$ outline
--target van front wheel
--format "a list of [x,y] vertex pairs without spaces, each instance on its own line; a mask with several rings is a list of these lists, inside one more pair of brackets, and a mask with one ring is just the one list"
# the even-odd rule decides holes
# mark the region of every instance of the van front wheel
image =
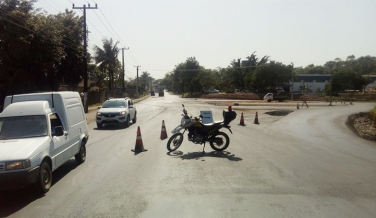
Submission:
[[37,187],[43,194],[49,191],[50,188],[52,183],[52,173],[50,165],[46,162],[45,161],[40,165],[40,169],[37,183]]
[[81,163],[85,162],[86,158],[86,148],[85,144],[82,144],[80,148],[79,154],[78,152],[75,156],[75,159],[78,165],[79,164],[83,164]]

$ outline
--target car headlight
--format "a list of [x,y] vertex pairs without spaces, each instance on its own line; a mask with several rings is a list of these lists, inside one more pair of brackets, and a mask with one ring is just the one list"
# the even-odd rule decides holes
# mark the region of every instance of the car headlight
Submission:
[[99,116],[101,115],[101,112],[97,112],[96,115]]
[[5,165],[5,170],[12,170],[25,169],[30,167],[30,160],[28,159],[26,160],[18,161],[14,161],[6,162]]
[[121,111],[120,113],[119,111],[119,115],[125,115],[127,113],[125,111]]

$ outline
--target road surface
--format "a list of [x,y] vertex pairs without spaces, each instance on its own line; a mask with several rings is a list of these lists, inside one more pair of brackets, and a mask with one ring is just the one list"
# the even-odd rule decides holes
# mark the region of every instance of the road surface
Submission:
[[[189,113],[198,116],[201,110],[211,110],[215,120],[220,120],[225,106],[219,106],[200,99],[187,99],[166,93],[164,97],[150,97],[135,104],[138,112],[138,122],[127,128],[108,126],[99,130],[93,121],[89,122],[90,136],[87,146],[87,158],[84,164],[77,166],[73,158],[53,173],[53,185],[47,195],[39,196],[30,189],[24,189],[0,193],[0,217],[181,217],[340,217],[376,217],[376,144],[357,137],[345,124],[348,115],[363,111],[369,111],[375,105],[367,103],[355,103],[351,105],[335,104],[331,107],[320,104],[297,110],[296,105],[268,106],[261,105],[233,106],[234,110],[239,111],[236,119],[231,123],[233,134],[228,133],[231,141],[228,149],[223,152],[214,152],[208,144],[205,149],[206,153],[202,153],[203,146],[190,143],[186,138],[177,152],[169,153],[166,148],[167,140],[160,140],[162,120],[164,119],[168,137],[172,136],[170,131],[180,123],[183,103]],[[149,151],[138,153],[131,152],[135,147],[137,127],[140,127],[143,145]],[[287,116],[269,116],[264,112],[277,110],[290,111]],[[241,117],[240,111],[244,113],[245,126],[238,125]],[[256,112],[258,112],[259,125],[253,124]]]

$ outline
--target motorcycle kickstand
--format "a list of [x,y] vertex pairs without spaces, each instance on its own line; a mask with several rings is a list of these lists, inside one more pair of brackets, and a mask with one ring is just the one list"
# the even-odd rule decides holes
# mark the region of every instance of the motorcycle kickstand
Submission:
[[205,153],[204,148],[205,150],[205,144],[204,142],[203,153]]

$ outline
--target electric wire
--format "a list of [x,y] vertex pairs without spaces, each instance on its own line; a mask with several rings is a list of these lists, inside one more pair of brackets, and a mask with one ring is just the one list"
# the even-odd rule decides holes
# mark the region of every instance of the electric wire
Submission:
[[59,10],[55,8],[55,7],[50,5],[48,2],[44,2],[43,0],[40,0],[39,3],[42,4],[48,8],[53,10],[54,11],[59,12]]
[[[115,34],[123,44],[125,47],[129,47],[122,39],[117,33],[114,29],[111,24],[106,17],[100,8],[98,8],[105,20],[106,20],[108,24],[111,28]],[[133,54],[131,50],[129,50],[130,56],[136,64],[137,65],[139,65]],[[96,4],[97,4],[94,0],[92,1]],[[112,33],[109,30],[110,34]],[[100,19],[99,16],[98,18]],[[103,23],[102,20],[101,22]]]

